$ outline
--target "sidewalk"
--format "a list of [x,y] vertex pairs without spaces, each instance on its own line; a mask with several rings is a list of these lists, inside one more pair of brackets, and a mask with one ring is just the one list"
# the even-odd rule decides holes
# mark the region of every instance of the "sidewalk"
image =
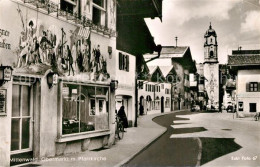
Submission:
[[166,132],[166,128],[160,126],[151,120],[158,116],[175,112],[179,111],[172,111],[174,112],[169,112],[161,114],[162,113],[157,113],[148,115],[140,116],[138,118],[138,127],[134,127],[128,128],[124,136],[123,140],[117,141],[115,145],[108,149],[104,149],[99,151],[87,151],[79,153],[72,154],[66,155],[50,158],[42,159],[42,161],[32,163],[28,166],[34,165],[41,166],[92,166],[105,167],[120,166],[126,163],[138,153],[159,137],[165,132]]

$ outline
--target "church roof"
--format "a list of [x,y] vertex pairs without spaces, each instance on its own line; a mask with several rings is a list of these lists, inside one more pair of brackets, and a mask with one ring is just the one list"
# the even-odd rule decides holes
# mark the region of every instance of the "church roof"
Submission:
[[260,65],[260,54],[243,54],[239,55],[229,55],[228,58],[228,65],[238,66],[241,65]]
[[217,35],[215,30],[213,28],[212,30],[211,22],[208,30],[207,30],[204,36],[205,37],[213,36],[216,37]]

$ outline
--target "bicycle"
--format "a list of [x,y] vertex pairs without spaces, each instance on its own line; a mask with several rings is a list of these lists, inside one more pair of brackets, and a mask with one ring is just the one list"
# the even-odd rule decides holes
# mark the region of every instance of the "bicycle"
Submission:
[[115,135],[115,139],[117,138],[120,139],[118,140],[123,139],[124,133],[124,129],[123,122],[118,115],[116,111],[116,119],[115,124],[116,122]]

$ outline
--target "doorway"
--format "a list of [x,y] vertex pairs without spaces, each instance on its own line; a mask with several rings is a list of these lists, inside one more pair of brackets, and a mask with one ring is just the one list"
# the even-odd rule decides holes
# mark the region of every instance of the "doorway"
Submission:
[[256,103],[249,103],[250,111],[251,112],[256,112]]
[[161,113],[164,113],[164,97],[161,97]]
[[[17,165],[22,163],[31,162],[28,160],[32,160],[33,156],[33,147],[32,149],[33,141],[33,110],[32,106],[33,99],[31,95],[32,95],[32,87],[28,85],[25,85],[13,84],[12,97],[12,103],[11,126],[11,149],[10,147],[11,153],[11,165]],[[16,161],[17,158],[19,158],[19,161]]]

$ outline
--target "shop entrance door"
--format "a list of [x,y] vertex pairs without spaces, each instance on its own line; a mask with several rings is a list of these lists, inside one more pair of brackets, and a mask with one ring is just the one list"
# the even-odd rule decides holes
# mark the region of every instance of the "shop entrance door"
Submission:
[[23,163],[29,162],[32,160],[33,156],[32,141],[33,143],[33,114],[32,101],[33,99],[31,95],[32,95],[32,90],[31,86],[27,85],[21,85],[15,84],[13,85],[12,96],[12,105],[11,126],[11,160],[11,165],[15,165]]

